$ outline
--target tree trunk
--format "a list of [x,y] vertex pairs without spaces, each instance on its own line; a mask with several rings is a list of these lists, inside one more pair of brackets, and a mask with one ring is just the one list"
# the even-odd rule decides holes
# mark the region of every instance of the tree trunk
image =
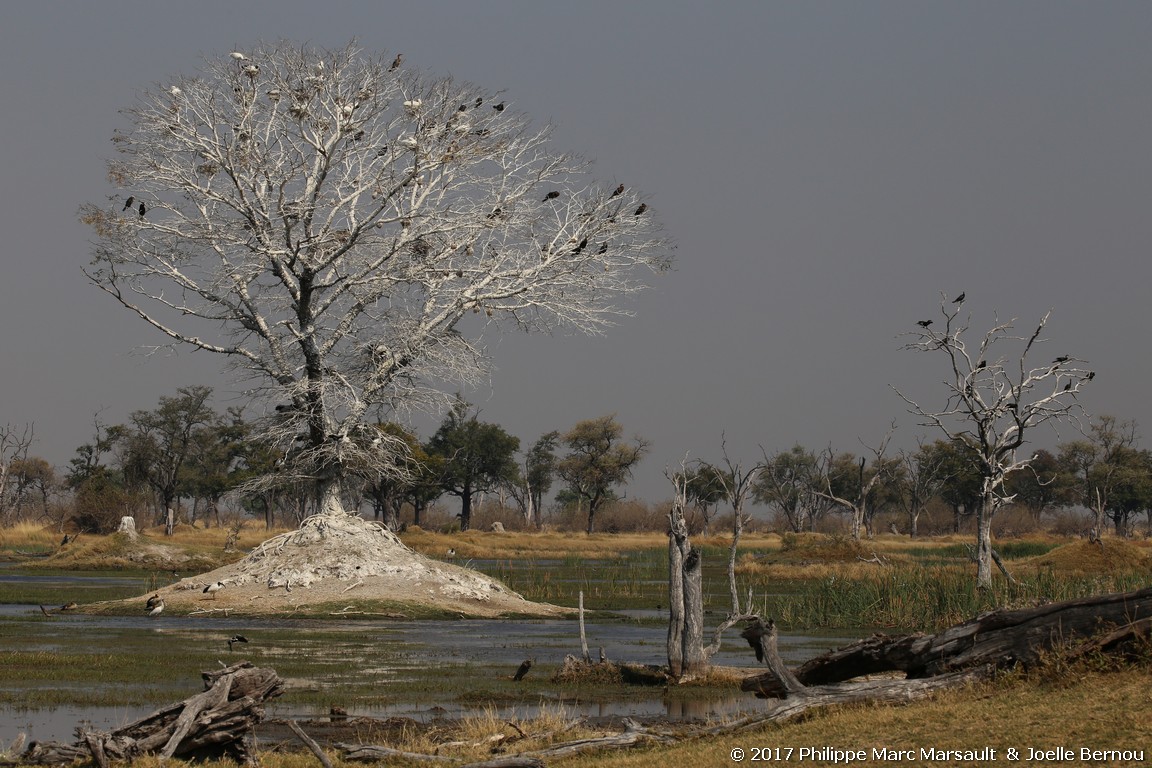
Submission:
[[702,575],[702,565],[700,553],[686,541],[687,551],[683,559],[684,604],[683,655],[682,671],[684,675],[699,675],[705,672],[708,666],[703,644],[704,633]]
[[734,507],[733,538],[729,550],[728,567],[727,571],[732,608],[731,612],[733,616],[740,614],[740,605],[735,570],[738,545],[742,534],[743,524],[742,508],[737,503]]
[[992,562],[991,527],[992,519],[995,509],[995,499],[990,494],[986,494],[979,507],[977,519],[977,545],[976,549],[977,571],[976,587],[981,590],[990,589],[992,585]]
[[465,482],[461,494],[460,531],[468,531],[470,527],[472,500],[472,493],[470,485]]
[[339,479],[329,478],[318,481],[317,486],[317,514],[323,515],[342,516],[346,514],[343,504],[342,494],[343,484]]
[[670,674],[674,678],[679,678],[683,671],[683,649],[682,642],[684,630],[684,597],[683,556],[677,538],[679,534],[673,529],[669,534],[669,606],[670,612],[667,642],[667,650]]

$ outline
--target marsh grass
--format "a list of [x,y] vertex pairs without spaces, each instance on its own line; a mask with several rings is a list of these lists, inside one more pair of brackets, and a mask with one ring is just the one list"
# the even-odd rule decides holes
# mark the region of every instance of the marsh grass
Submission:
[[13,577],[30,576],[35,578],[0,581],[0,603],[7,604],[42,605],[54,609],[73,601],[81,603],[128,598],[149,590],[156,579],[154,572],[133,571],[119,571],[107,573],[88,573],[85,579],[76,578],[74,571],[50,570],[20,571],[14,570],[8,571]]
[[1027,574],[1018,574],[1015,586],[999,577],[990,591],[973,590],[971,573],[966,569],[948,566],[927,567],[902,565],[855,574],[850,577],[831,575],[804,585],[794,592],[772,596],[765,601],[764,609],[788,630],[853,628],[908,632],[917,631],[937,631],[997,608],[1017,608],[1105,593],[1134,590],[1147,585],[1147,575],[1138,571],[1124,571],[1091,575],[1059,574],[1051,569],[1039,569]]

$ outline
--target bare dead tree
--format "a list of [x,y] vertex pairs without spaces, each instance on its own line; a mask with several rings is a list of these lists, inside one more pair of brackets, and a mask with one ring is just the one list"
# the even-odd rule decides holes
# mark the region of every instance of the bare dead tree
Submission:
[[935,496],[951,476],[940,452],[927,447],[921,442],[916,453],[901,451],[899,457],[903,479],[900,498],[908,517],[909,535],[913,538],[917,537],[919,517],[928,501]]
[[0,428],[0,522],[6,527],[12,525],[14,513],[21,506],[24,489],[22,484],[14,482],[14,469],[27,462],[29,450],[35,439],[35,425],[30,423],[22,426],[7,424]]
[[[729,589],[732,606],[731,617],[739,616],[738,622],[751,610],[751,600],[745,609],[741,609],[735,571],[737,550],[744,526],[752,519],[744,514],[744,507],[753,492],[757,477],[764,469],[764,465],[758,463],[747,469],[741,463],[732,459],[726,449],[726,439],[723,435],[721,448],[723,469],[716,474],[716,481],[721,485],[725,498],[733,508],[733,536],[729,551],[728,574]],[[715,650],[719,649],[718,635]]]
[[[1096,375],[1084,367],[1082,361],[1063,353],[1050,362],[1035,364],[1028,359],[1038,345],[1048,341],[1040,338],[1051,313],[1046,313],[1030,336],[1014,335],[1014,320],[996,324],[971,348],[965,339],[972,319],[958,320],[963,302],[950,302],[943,296],[941,303],[942,328],[933,331],[931,321],[923,321],[904,349],[920,352],[940,353],[948,359],[950,373],[944,383],[947,395],[944,405],[936,410],[925,407],[893,387],[922,425],[938,429],[948,438],[970,449],[982,476],[981,502],[977,512],[977,588],[990,588],[992,563],[991,522],[996,509],[1012,499],[1005,489],[1005,476],[1030,465],[1032,454],[1022,458],[1017,452],[1025,443],[1025,436],[1038,427],[1072,420],[1079,408],[1076,398],[1081,388]],[[1015,351],[999,352],[1007,345],[1016,344]]]
[[728,476],[724,480],[727,497],[734,509],[734,527],[733,540],[729,550],[728,578],[733,610],[716,628],[709,646],[704,646],[704,617],[701,552],[691,545],[685,511],[688,505],[690,474],[685,458],[679,472],[666,471],[665,475],[673,483],[674,495],[669,515],[669,595],[670,615],[667,645],[670,672],[676,680],[684,681],[703,673],[707,668],[709,659],[720,650],[723,635],[728,629],[743,621],[760,619],[752,609],[752,595],[750,589],[744,609],[740,605],[735,576],[735,560],[738,543],[746,520],[742,512],[760,466],[745,470],[727,454],[726,444],[722,444],[723,458],[727,470],[716,474]]
[[[275,482],[313,484],[320,514],[342,514],[344,479],[396,471],[403,444],[378,433],[362,441],[370,423],[448,404],[447,392],[483,378],[489,357],[478,333],[484,325],[545,333],[560,326],[596,334],[626,313],[617,300],[644,287],[643,273],[667,269],[670,249],[642,196],[630,186],[617,192],[590,179],[585,161],[550,150],[551,133],[511,108],[491,109],[492,93],[474,86],[392,65],[393,57],[367,55],[353,45],[332,52],[283,42],[208,60],[202,72],[145,90],[125,112],[131,127],[112,138],[119,156],[108,164],[116,192],[106,203],[83,205],[80,216],[96,233],[89,279],[163,335],[167,343],[221,354],[250,384],[249,394],[277,407],[261,425],[263,437],[283,449]],[[129,195],[140,208],[120,204]]]
[[[851,486],[852,498],[837,495],[833,490],[832,480],[834,457],[831,447],[826,453],[824,480],[825,489],[816,492],[821,496],[848,509],[852,513],[851,532],[853,541],[859,541],[861,537],[861,530],[868,516],[868,508],[870,496],[877,485],[891,476],[895,470],[895,462],[885,459],[885,453],[895,427],[894,424],[885,435],[878,446],[868,448],[873,455],[872,473],[867,472],[867,460],[861,456],[857,473]],[[869,519],[869,531],[872,526]]]

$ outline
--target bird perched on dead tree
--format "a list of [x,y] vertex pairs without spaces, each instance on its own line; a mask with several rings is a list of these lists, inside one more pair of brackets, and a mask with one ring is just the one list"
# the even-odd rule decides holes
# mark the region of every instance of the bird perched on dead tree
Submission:
[[922,320],[917,322],[917,326],[918,325],[923,328],[926,328],[932,324],[934,320]]
[[391,64],[389,68],[390,72],[395,70],[399,68],[403,60],[403,53],[398,53]]
[[129,196],[125,202],[122,212],[132,208],[135,200],[134,196]]
[[625,190],[625,185],[621,182],[616,188],[610,196],[611,199],[622,194]]
[[543,201],[554,200],[560,196],[560,191],[553,190],[546,194]]

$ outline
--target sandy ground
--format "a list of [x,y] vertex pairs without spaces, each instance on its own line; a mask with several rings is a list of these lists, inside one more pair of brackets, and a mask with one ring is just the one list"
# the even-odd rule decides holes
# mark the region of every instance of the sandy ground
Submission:
[[[356,517],[316,517],[306,520],[298,530],[266,540],[242,560],[202,574],[184,578],[153,593],[163,599],[166,615],[289,615],[293,614],[376,615],[400,618],[431,611],[442,611],[469,617],[489,618],[507,615],[562,616],[570,610],[547,604],[529,601],[492,578],[460,566],[431,559],[408,548],[383,525]],[[138,598],[94,604],[92,609],[102,611],[145,611],[146,594]],[[205,594],[205,586],[223,584],[219,589]]]

